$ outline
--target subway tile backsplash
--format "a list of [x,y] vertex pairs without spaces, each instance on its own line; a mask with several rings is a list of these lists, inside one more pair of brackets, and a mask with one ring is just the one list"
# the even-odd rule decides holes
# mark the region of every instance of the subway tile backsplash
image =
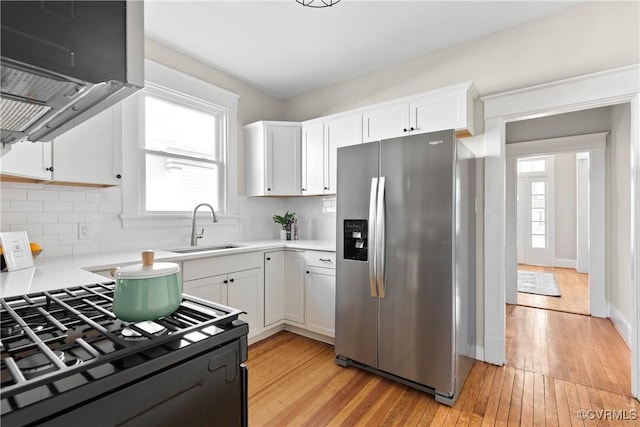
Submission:
[[[120,187],[94,188],[1,182],[0,187],[0,231],[27,231],[30,241],[39,243],[44,249],[41,257],[49,257],[86,254],[104,251],[133,250],[148,248],[167,248],[189,245],[190,223],[182,226],[157,228],[149,227],[123,229],[120,217],[122,210],[122,193]],[[201,241],[201,245],[242,240],[259,240],[279,237],[279,228],[271,218],[274,213],[289,211],[295,212],[299,220],[300,239],[335,240],[336,197],[319,197],[301,197],[286,199],[239,197],[233,198],[234,212],[216,224],[201,223],[197,225],[206,229],[205,238]],[[79,239],[79,226],[82,222],[90,226],[90,235],[88,239]]]
[[[120,188],[91,188],[60,186],[40,184],[1,183],[1,231],[27,231],[30,241],[39,243],[44,249],[42,257],[48,257],[95,252],[99,249],[96,242],[102,238],[101,231],[104,222],[116,220],[121,211]],[[91,238],[80,240],[77,226],[81,223],[88,223],[91,230]]]

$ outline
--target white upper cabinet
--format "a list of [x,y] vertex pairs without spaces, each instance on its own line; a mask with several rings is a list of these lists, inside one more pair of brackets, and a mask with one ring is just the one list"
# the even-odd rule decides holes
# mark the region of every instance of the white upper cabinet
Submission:
[[22,142],[15,144],[10,151],[0,158],[2,174],[22,178],[56,182],[104,186],[121,185],[122,148],[121,135],[122,111],[120,105],[115,105],[82,123],[54,139],[51,143],[39,142],[34,143]]
[[471,82],[448,87],[393,101],[389,103],[383,103],[368,107],[363,113],[363,138],[365,142],[448,129],[455,129],[458,137],[469,136],[475,134],[474,117],[474,103],[478,95]]
[[303,124],[302,129],[302,195],[318,195],[324,193],[324,166],[325,160],[324,129],[324,125],[321,121],[308,124]]
[[75,127],[54,139],[53,144],[53,180],[57,182],[64,182],[90,184],[110,186],[121,184],[122,160],[122,112],[121,105],[117,104]]
[[389,138],[393,138],[406,133],[409,131],[409,106],[405,103],[400,103],[370,110],[363,112],[363,138],[364,142],[370,142]]
[[3,177],[14,177],[19,179],[23,179],[41,181],[50,181],[52,176],[51,169],[52,165],[51,152],[51,143],[43,142],[34,142],[22,141],[12,145],[10,150],[0,157],[0,173]]
[[245,126],[246,182],[246,196],[274,196],[301,195],[301,127],[299,122],[274,122],[262,121],[254,123]]
[[303,169],[303,195],[336,194],[337,148],[362,143],[362,114],[356,113],[354,114],[342,114],[322,120],[314,120],[302,124],[303,146],[303,155],[302,159]]
[[324,132],[326,149],[328,153],[325,164],[325,171],[324,194],[335,194],[337,189],[337,148],[358,144],[362,142],[362,114],[353,114],[343,115],[324,121]]

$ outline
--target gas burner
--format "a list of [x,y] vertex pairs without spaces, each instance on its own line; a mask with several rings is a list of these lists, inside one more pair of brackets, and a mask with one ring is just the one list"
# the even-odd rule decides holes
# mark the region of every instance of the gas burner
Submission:
[[[35,353],[18,360],[16,364],[20,370],[27,379],[33,378],[39,375],[53,371],[54,369],[53,363],[42,353]],[[56,357],[67,366],[72,366],[81,364],[83,361],[75,357],[67,355],[61,351],[53,351]]]
[[[136,323],[131,325],[142,330],[148,334],[158,336],[165,334],[167,332],[167,328],[154,322],[148,321]],[[130,327],[125,327],[120,332],[123,338],[126,340],[134,341],[148,339],[143,334],[134,329]]]
[[[11,325],[6,326],[2,326],[0,330],[0,335],[3,339],[19,337],[25,334],[22,326],[16,323]],[[37,333],[43,330],[44,326],[40,324],[30,324],[26,325],[34,332]]]

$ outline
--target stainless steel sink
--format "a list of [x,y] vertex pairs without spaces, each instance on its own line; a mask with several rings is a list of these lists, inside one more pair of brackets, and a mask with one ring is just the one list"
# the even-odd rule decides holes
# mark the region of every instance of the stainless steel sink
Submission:
[[167,251],[177,253],[183,254],[202,252],[218,251],[222,250],[238,248],[246,247],[246,245],[234,244],[218,244],[220,245],[203,246],[199,246],[183,248],[173,249]]

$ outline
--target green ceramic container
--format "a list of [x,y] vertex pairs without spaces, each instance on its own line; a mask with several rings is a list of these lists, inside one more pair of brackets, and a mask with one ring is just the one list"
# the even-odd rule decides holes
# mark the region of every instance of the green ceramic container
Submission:
[[[132,322],[154,320],[171,314],[178,308],[182,300],[182,284],[180,276],[180,266],[175,263],[153,263],[153,252],[146,250],[143,254],[143,263],[119,268],[115,270],[114,276],[116,280],[113,307],[113,312],[119,319]],[[151,262],[148,261],[150,255]]]

